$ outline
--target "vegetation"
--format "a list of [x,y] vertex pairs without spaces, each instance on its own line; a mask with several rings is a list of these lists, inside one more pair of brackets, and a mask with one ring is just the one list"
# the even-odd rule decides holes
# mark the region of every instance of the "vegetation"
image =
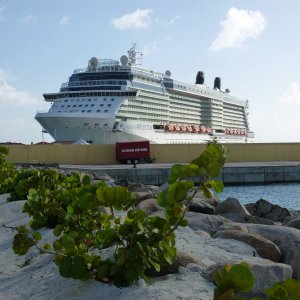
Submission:
[[[5,148],[0,148],[0,192],[10,192],[10,201],[27,198],[23,210],[31,216],[30,229],[24,225],[14,228],[1,224],[7,228],[11,228],[17,231],[13,241],[13,251],[19,255],[25,255],[31,247],[35,247],[42,253],[52,254],[62,276],[83,280],[94,278],[103,282],[112,282],[118,286],[128,286],[140,278],[147,280],[145,273],[149,268],[160,272],[161,267],[172,264],[176,256],[175,230],[179,226],[186,226],[188,222],[184,219],[189,203],[199,188],[206,196],[211,196],[213,192],[221,192],[223,188],[222,182],[215,180],[226,159],[227,149],[216,143],[209,143],[205,151],[188,165],[174,165],[171,169],[168,189],[160,193],[157,199],[158,204],[165,209],[165,217],[147,216],[144,211],[136,209],[137,199],[124,187],[111,187],[102,182],[92,184],[89,175],[74,173],[68,177],[52,170],[18,170],[4,159],[8,152]],[[234,266],[226,266],[214,272],[213,280],[217,286],[214,293],[214,300],[248,299],[239,295],[252,291],[255,279],[249,267],[245,262]],[[266,290],[266,300],[288,300],[300,299],[300,282],[289,279]],[[36,230],[44,226],[52,228],[56,239],[52,244],[42,244],[42,234]],[[191,179],[196,175],[203,179],[198,188]],[[264,298],[255,297],[251,300],[260,300]]]
[[[189,203],[199,188],[207,195],[211,195],[212,191],[221,192],[224,184],[213,179],[217,176],[226,159],[227,150],[222,146],[215,143],[210,143],[202,154],[188,165],[174,165],[171,169],[168,189],[160,193],[157,199],[158,204],[165,209],[165,217],[153,216],[147,216],[145,212],[136,209],[137,201],[132,193],[124,187],[111,187],[102,182],[92,185],[89,175],[73,173],[70,177],[63,176],[55,171],[44,171],[40,170],[22,171],[14,176],[19,183],[11,194],[11,199],[17,199],[23,197],[28,193],[24,209],[32,218],[30,222],[31,231],[23,225],[17,228],[17,233],[14,238],[13,248],[16,254],[24,255],[32,247],[36,247],[44,253],[53,254],[61,276],[84,280],[91,278],[106,282],[113,282],[119,286],[125,286],[131,284],[141,277],[146,279],[145,272],[149,269],[160,271],[161,267],[171,264],[176,257],[175,229],[179,226],[186,226],[187,222],[184,218]],[[40,245],[42,237],[36,230],[44,226],[52,228],[57,238],[52,245]],[[199,175],[203,182],[198,188],[190,178]]]
[[240,296],[236,296],[245,293],[250,293],[254,287],[255,279],[253,274],[248,264],[244,262],[233,266],[226,265],[213,273],[213,280],[217,286],[214,292],[214,300],[241,300],[245,299],[258,300],[300,300],[300,282],[296,280],[291,278],[281,282],[277,283],[270,288],[266,289],[264,298],[259,297],[247,298]]

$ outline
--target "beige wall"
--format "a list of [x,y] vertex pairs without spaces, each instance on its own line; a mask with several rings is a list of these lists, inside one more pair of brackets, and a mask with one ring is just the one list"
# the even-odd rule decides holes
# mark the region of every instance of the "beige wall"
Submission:
[[[48,163],[71,164],[112,164],[117,163],[115,159],[115,145],[66,145],[53,144],[49,145],[19,145],[7,146],[10,150],[8,157],[9,160],[16,163]],[[300,143],[251,143],[247,144],[224,144],[229,151],[228,162],[270,161],[300,161]],[[206,147],[204,144],[189,144],[163,145],[153,144],[151,147],[151,157],[155,157],[157,163],[180,163],[189,162],[200,154]]]

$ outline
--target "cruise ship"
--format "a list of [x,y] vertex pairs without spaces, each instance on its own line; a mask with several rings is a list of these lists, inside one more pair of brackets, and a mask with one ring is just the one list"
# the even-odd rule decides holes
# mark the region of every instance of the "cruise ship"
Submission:
[[120,61],[109,59],[100,59],[93,57],[89,60],[87,68],[75,70],[67,82],[62,84],[58,93],[44,93],[44,99],[52,104],[49,110],[45,112],[38,111],[35,118],[42,125],[42,131],[50,134],[55,141],[74,143],[78,141],[83,141],[90,144],[113,144],[117,142],[147,140],[151,143],[164,144],[176,144],[203,143],[214,140],[223,143],[240,143],[253,141],[254,133],[250,131],[248,120],[248,100],[243,100],[231,95],[229,90],[221,90],[221,78],[216,76],[213,88],[208,87],[204,81],[204,73],[199,71],[196,77],[195,84],[184,83],[173,79],[169,70],[164,73],[156,72],[142,68],[139,63],[139,55],[134,46],[125,55],[121,56]]

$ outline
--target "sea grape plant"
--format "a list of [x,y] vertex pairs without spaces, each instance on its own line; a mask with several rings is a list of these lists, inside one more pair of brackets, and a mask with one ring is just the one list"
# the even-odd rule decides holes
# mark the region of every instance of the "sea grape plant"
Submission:
[[255,283],[255,279],[250,267],[247,263],[244,262],[239,264],[231,266],[232,265],[226,265],[218,269],[212,274],[212,278],[214,282],[217,286],[214,291],[214,300],[244,300],[248,299],[253,300],[300,300],[300,281],[290,278],[275,284],[271,287],[265,290],[265,297],[263,298],[260,297],[246,298],[243,294],[252,292]]
[[[122,186],[107,186],[103,181],[94,185],[86,174],[74,174],[69,177],[60,177],[56,172],[47,174],[51,179],[44,178],[37,187],[29,189],[28,199],[23,208],[32,218],[30,222],[31,231],[23,225],[15,229],[17,233],[14,239],[13,248],[16,254],[24,255],[32,247],[37,247],[41,252],[53,254],[61,276],[84,280],[91,278],[105,282],[113,282],[118,286],[128,286],[140,278],[147,280],[146,273],[149,269],[160,271],[161,267],[172,264],[176,256],[176,248],[175,231],[178,226],[186,226],[187,222],[184,218],[195,193],[200,189],[207,195],[211,195],[212,191],[221,192],[223,188],[222,182],[215,180],[226,160],[227,151],[223,146],[216,143],[210,143],[199,157],[186,165],[175,164],[171,169],[168,188],[160,193],[157,198],[158,204],[164,209],[165,217],[153,215],[148,215],[142,210],[136,208],[137,200],[132,193]],[[51,247],[49,244],[41,245],[42,235],[37,231],[33,231],[43,226],[52,227],[56,238]],[[201,184],[197,187],[193,179],[196,175]]]
[[7,147],[1,146],[0,147],[0,194],[7,193],[11,192],[14,188],[14,179],[18,172],[16,168],[12,163],[8,161],[6,157],[9,153],[9,149]]

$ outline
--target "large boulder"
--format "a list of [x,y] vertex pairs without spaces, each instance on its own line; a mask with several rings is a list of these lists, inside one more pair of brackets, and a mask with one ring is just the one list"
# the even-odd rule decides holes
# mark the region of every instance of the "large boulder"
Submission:
[[275,262],[280,262],[281,257],[281,253],[279,248],[272,242],[256,234],[252,233],[248,233],[237,230],[219,230],[211,237],[215,238],[232,239],[240,241],[245,243],[251,246],[256,250],[260,257],[267,259],[269,259]]
[[206,214],[213,214],[215,210],[214,206],[213,206],[207,202],[199,199],[194,199],[188,204],[189,211],[201,213]]
[[291,216],[291,214],[288,209],[273,204],[263,199],[259,199],[251,208],[249,207],[250,211],[249,211],[251,215],[259,217],[268,219],[275,222],[282,222],[287,218],[285,217]]
[[146,212],[147,215],[149,215],[155,212],[162,210],[162,209],[157,203],[156,199],[150,198],[152,199],[147,199],[140,202],[136,207],[138,210],[142,210]]
[[292,216],[294,217],[289,217],[285,219],[284,223],[282,225],[289,227],[295,228],[299,230],[300,230],[300,216]]
[[220,215],[229,220],[233,222],[242,223],[265,224],[266,225],[275,225],[276,223],[270,220],[254,216],[248,214],[238,213],[226,213],[224,214],[220,214]]
[[282,262],[291,266],[293,271],[293,277],[300,280],[300,232],[298,229],[282,226],[273,226],[253,224],[242,224],[248,228],[249,233],[254,233],[259,235],[271,241],[278,246],[282,254]]
[[191,212],[187,212],[185,216],[185,218],[188,222],[188,226],[194,230],[201,230],[206,232],[210,234],[211,235],[217,231],[219,226],[223,225],[225,223],[231,222],[225,218],[221,216],[210,215],[206,214]]
[[246,215],[250,215],[246,208],[242,205],[238,199],[229,197],[225,200],[217,205],[215,209],[215,214],[223,214],[232,213]]

